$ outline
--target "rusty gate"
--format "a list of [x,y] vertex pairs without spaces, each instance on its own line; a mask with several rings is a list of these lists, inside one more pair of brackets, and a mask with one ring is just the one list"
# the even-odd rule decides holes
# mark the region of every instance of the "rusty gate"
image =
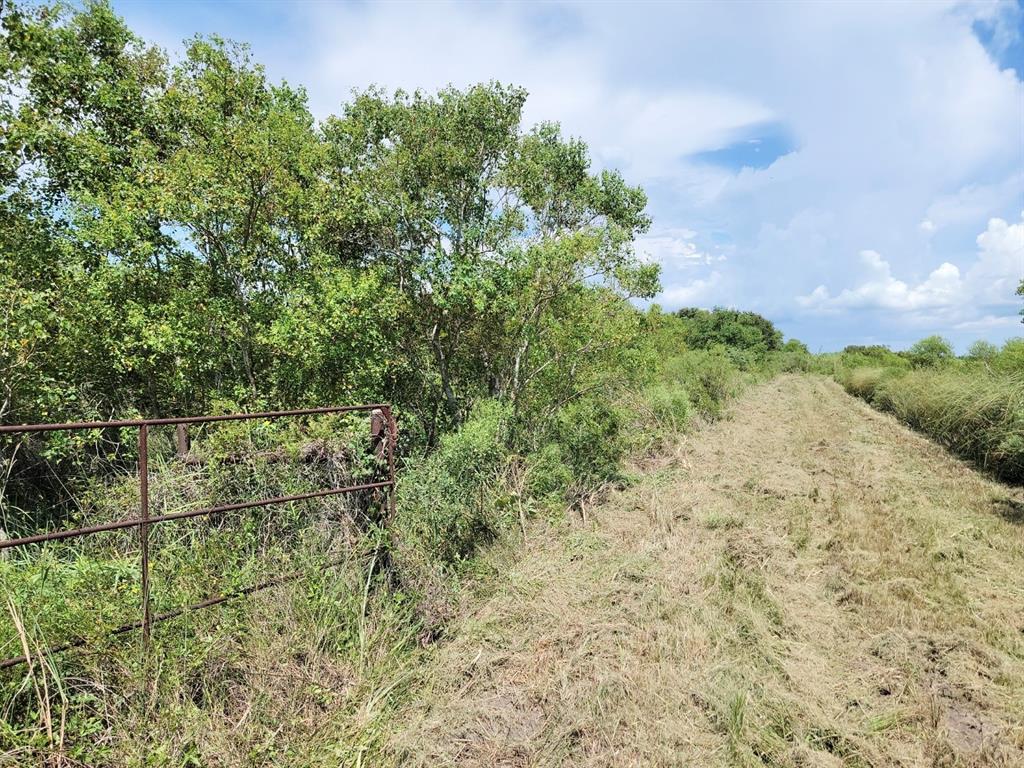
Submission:
[[[138,466],[139,516],[95,525],[36,534],[12,539],[0,539],[0,552],[16,547],[86,536],[102,532],[132,528],[138,529],[141,572],[141,618],[110,630],[109,635],[118,635],[141,629],[144,653],[149,649],[153,624],[299,579],[302,573],[292,573],[154,615],[151,610],[149,536],[151,525],[221,513],[385,488],[387,515],[393,516],[395,508],[395,447],[397,436],[396,422],[390,404],[355,405],[236,414],[51,424],[0,425],[0,435],[103,429],[138,429]],[[306,493],[268,498],[159,515],[150,515],[149,492],[149,433],[152,426],[175,426],[179,454],[188,448],[188,425],[216,422],[254,420],[358,412],[369,413],[372,447],[377,457],[386,463],[386,479],[369,483],[322,489]],[[44,650],[51,654],[86,645],[87,639],[77,638]],[[27,662],[30,657],[23,655],[0,660],[0,670]]]

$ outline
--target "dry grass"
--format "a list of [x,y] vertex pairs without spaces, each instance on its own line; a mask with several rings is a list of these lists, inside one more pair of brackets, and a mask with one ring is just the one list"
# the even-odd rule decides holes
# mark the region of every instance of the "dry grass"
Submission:
[[480,598],[447,643],[436,645],[415,696],[397,721],[387,754],[401,765],[524,766],[1007,766],[1024,764],[1024,507],[1020,493],[985,479],[929,442],[818,377],[785,376],[753,390],[732,408],[732,417],[692,436],[646,468],[644,482],[619,493],[568,531],[533,530],[525,555],[504,565],[489,597]]

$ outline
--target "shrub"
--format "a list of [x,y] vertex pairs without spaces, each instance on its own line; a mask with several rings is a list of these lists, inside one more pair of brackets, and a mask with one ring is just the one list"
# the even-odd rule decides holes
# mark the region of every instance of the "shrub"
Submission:
[[571,468],[574,478],[578,482],[588,483],[599,482],[616,476],[625,447],[621,432],[622,416],[611,404],[599,397],[580,398],[562,409],[556,421],[557,427],[553,437],[561,448],[567,465]]
[[397,537],[407,552],[414,550],[442,563],[455,563],[464,559],[481,543],[487,540],[507,521],[500,507],[500,493],[496,493],[499,477],[510,454],[507,444],[509,420],[508,406],[493,400],[486,400],[478,404],[461,428],[444,436],[435,452],[417,461],[410,461],[401,477],[398,492],[402,501],[395,525]]
[[638,455],[647,454],[656,449],[673,436],[685,430],[689,425],[693,409],[687,387],[677,381],[663,381],[649,385],[638,391],[626,394],[620,401],[620,408],[626,420],[622,430],[627,451]]
[[870,368],[858,368],[844,371],[841,376],[840,381],[849,393],[870,401],[874,395],[875,391],[887,372],[884,368],[874,367]]
[[732,365],[739,371],[747,372],[755,370],[761,363],[764,358],[764,356],[750,349],[746,349],[729,346],[718,346],[713,348],[714,351],[727,358]]
[[806,345],[795,339],[790,339],[785,343],[780,351],[776,354],[775,365],[780,372],[807,372],[812,370],[815,365],[814,357],[810,354]]
[[559,444],[552,442],[546,444],[537,451],[529,455],[526,462],[526,488],[531,495],[539,499],[551,499],[562,500],[566,490],[573,482],[573,472],[566,462],[562,448]]
[[989,342],[982,340],[978,340],[971,345],[968,351],[968,358],[976,361],[987,362],[991,362],[999,353],[999,348],[995,345]]
[[992,361],[992,367],[998,371],[1010,374],[1024,374],[1024,338],[1014,338],[1006,341],[996,357]]
[[773,323],[757,313],[723,308],[716,308],[710,311],[694,308],[683,308],[676,313],[686,324],[686,344],[692,349],[709,349],[720,346],[749,351],[759,355],[778,350],[782,347],[782,333],[776,329]]
[[880,345],[863,346],[853,345],[847,347],[837,356],[836,365],[840,368],[853,369],[859,367],[880,367],[906,370],[911,367],[908,359],[897,354],[887,347]]
[[661,432],[673,432],[682,430],[687,425],[691,410],[690,396],[684,386],[679,384],[659,383],[645,388],[642,395],[655,429]]
[[720,416],[724,402],[738,390],[740,377],[737,369],[731,361],[729,357],[719,351],[696,350],[690,351],[667,362],[665,368],[665,377],[670,381],[681,384],[687,392],[694,412],[705,418],[715,418]]
[[938,368],[951,362],[956,357],[949,341],[938,335],[933,335],[916,342],[907,352],[907,357],[914,368]]

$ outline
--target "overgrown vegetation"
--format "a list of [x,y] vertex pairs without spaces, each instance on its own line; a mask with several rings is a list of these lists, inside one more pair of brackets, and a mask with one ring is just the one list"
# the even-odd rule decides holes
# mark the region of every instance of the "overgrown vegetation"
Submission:
[[[559,521],[621,477],[622,457],[651,450],[698,419],[714,419],[744,382],[782,366],[781,336],[764,317],[721,310],[680,316],[638,311],[628,300],[656,294],[659,272],[633,255],[632,240],[648,228],[645,194],[613,171],[591,172],[587,147],[552,124],[521,127],[525,91],[497,83],[431,94],[365,90],[323,122],[314,121],[301,88],[270,82],[245,48],[216,38],[190,40],[179,62],[138,40],[104,2],[75,8],[3,4],[0,43],[0,307],[0,418],[7,423],[159,416],[388,401],[400,419],[400,511],[388,522],[373,494],[297,503],[153,528],[153,609],[159,612],[293,572],[301,577],[282,587],[158,625],[148,663],[140,657],[137,632],[109,639],[108,630],[138,617],[140,569],[134,531],[18,549],[0,561],[5,606],[0,624],[0,656],[31,656],[31,663],[0,673],[0,763],[70,760],[95,765],[357,764],[371,753],[418,648],[443,634],[463,580],[474,575],[481,545],[524,532],[530,517]],[[155,513],[291,494],[368,479],[381,469],[367,455],[365,420],[334,417],[288,422],[209,425],[195,432],[189,457],[177,457],[169,431],[152,436],[150,494]],[[136,438],[133,430],[89,430],[3,440],[0,524],[6,537],[131,517],[138,508]],[[47,657],[46,645],[84,640],[83,651]],[[807,361],[806,348],[789,345],[788,354]]]
[[[386,401],[392,403],[400,425],[398,514],[388,520],[375,493],[235,512],[153,528],[153,597],[157,613],[287,574],[299,577],[278,588],[159,624],[146,659],[133,632],[111,638],[108,631],[138,617],[141,576],[135,532],[16,549],[0,560],[0,656],[27,655],[31,662],[0,673],[0,763],[184,766],[363,764],[374,756],[421,648],[444,636],[465,584],[488,569],[480,548],[525,537],[532,520],[563,526],[610,487],[627,485],[622,459],[646,454],[700,420],[715,420],[745,383],[781,371],[831,371],[850,389],[1011,479],[1022,477],[1022,342],[976,347],[962,360],[940,339],[926,339],[904,354],[869,346],[817,358],[756,313],[725,309],[640,312],[631,301],[658,293],[658,269],[634,256],[633,243],[649,226],[645,194],[613,171],[592,172],[587,147],[552,123],[522,126],[525,91],[499,82],[429,94],[364,90],[323,121],[314,120],[301,87],[271,83],[246,48],[215,37],[191,39],[177,62],[137,38],[105,2],[77,6],[0,5],[0,420],[11,423],[163,416]],[[175,512],[365,481],[382,471],[368,452],[365,419],[335,416],[277,423],[212,424],[195,431],[189,456],[177,456],[170,431],[155,430],[150,448],[152,511]],[[138,510],[136,433],[110,428],[0,440],[0,534],[9,537],[130,517]],[[47,645],[82,640],[81,651],[47,656]]]
[[636,485],[611,494],[588,529],[529,541],[527,557],[501,563],[500,578],[473,606],[453,639],[432,651],[413,695],[398,714],[391,735],[397,757],[383,765],[489,768],[496,765],[662,767],[690,764],[715,768],[959,766],[1002,768],[1024,764],[1024,647],[1018,597],[1024,585],[1024,506],[1021,491],[990,480],[891,420],[873,415],[824,377],[784,376],[747,390],[735,403],[730,418],[672,446],[650,463]]
[[885,347],[848,347],[839,355],[823,357],[822,362],[847,390],[936,439],[959,455],[974,460],[1000,478],[1015,482],[1024,481],[1024,339],[1010,339],[1000,348],[985,342],[973,344],[966,356],[957,359],[950,344],[940,337],[932,336],[917,342],[904,353],[895,353]]

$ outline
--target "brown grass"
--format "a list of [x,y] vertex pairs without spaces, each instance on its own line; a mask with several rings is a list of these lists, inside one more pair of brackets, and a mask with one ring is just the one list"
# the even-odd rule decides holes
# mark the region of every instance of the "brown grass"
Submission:
[[1019,492],[987,480],[934,445],[841,391],[836,383],[807,376],[784,376],[749,393],[732,408],[730,418],[689,437],[644,469],[644,480],[590,512],[587,525],[531,529],[527,551],[514,561],[495,554],[491,595],[477,597],[447,642],[436,645],[411,701],[394,725],[387,757],[399,765],[526,766],[1024,766],[1024,503]]

